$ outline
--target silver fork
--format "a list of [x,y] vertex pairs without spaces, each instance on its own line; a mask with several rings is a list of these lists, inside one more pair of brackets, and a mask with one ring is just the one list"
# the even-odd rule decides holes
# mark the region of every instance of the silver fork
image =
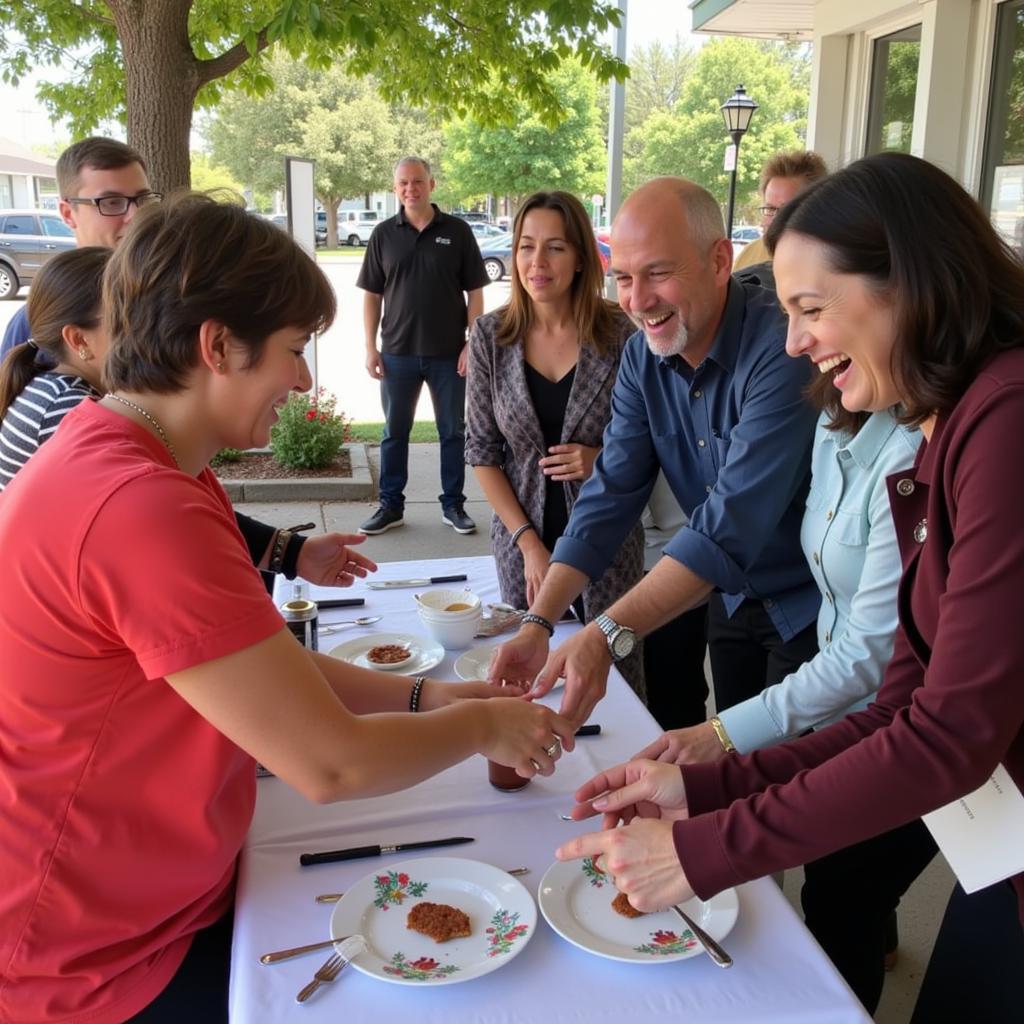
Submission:
[[296,1001],[301,1003],[307,1000],[322,984],[334,981],[340,973],[365,947],[365,942],[361,936],[352,936],[344,941],[338,951],[332,954],[319,970],[315,974],[313,978],[296,996]]

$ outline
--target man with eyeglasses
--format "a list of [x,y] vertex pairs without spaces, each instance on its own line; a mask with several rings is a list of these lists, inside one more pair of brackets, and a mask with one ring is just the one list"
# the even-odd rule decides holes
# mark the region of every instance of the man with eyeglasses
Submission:
[[[760,208],[762,231],[767,231],[779,209],[813,184],[828,175],[828,169],[822,157],[813,151],[791,151],[774,154],[763,166],[760,178],[759,193],[763,199]],[[733,272],[745,271],[740,280],[774,289],[774,279],[770,267],[771,259],[762,237],[747,245],[734,261]]]
[[[57,183],[60,196],[59,211],[63,220],[73,230],[78,246],[101,246],[114,249],[120,240],[139,207],[162,200],[162,195],[151,190],[144,161],[136,150],[116,140],[99,137],[90,137],[75,143],[63,152],[57,162]],[[26,341],[30,335],[26,306],[22,306],[9,323],[0,348],[0,360],[13,347]]]

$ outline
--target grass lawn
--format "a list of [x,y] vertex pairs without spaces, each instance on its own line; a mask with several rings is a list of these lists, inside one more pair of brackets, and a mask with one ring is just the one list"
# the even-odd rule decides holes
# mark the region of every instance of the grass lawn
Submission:
[[331,262],[350,262],[357,263],[362,261],[365,251],[365,247],[356,247],[342,246],[335,249],[321,248],[317,249],[316,254],[318,261],[325,259]]
[[[362,422],[353,422],[350,426],[350,439],[356,442],[376,444],[380,443],[384,428],[384,423]],[[435,442],[439,440],[436,424],[431,421],[415,421],[410,436],[411,443],[422,443]]]

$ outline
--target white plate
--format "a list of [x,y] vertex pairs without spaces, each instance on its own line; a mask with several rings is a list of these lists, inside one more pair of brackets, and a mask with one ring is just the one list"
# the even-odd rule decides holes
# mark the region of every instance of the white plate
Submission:
[[[445,655],[444,648],[431,640],[418,635],[403,633],[371,633],[347,641],[329,650],[329,655],[363,668],[396,671],[400,674],[421,674],[440,663]],[[376,665],[367,659],[366,654],[373,646],[395,644],[408,647],[414,654],[413,658],[396,666],[384,666]]]
[[[634,963],[663,963],[689,958],[705,952],[683,921],[670,910],[627,919],[610,906],[618,891],[603,873],[595,869],[591,859],[557,862],[546,872],[540,884],[538,898],[541,911],[550,925],[562,938],[584,950],[609,959]],[[728,889],[706,902],[695,898],[680,906],[713,937],[720,941],[728,935],[738,919],[739,903],[736,889]]]
[[[530,894],[517,879],[492,865],[461,858],[423,858],[404,861],[376,870],[348,888],[331,915],[331,937],[362,933],[368,949],[351,962],[357,971],[390,983],[409,985],[441,985],[462,982],[487,974],[509,962],[525,947],[537,926],[536,906]],[[426,901],[448,904],[463,910],[470,918],[472,935],[442,943],[407,928],[407,914],[416,903]]]
[[[454,671],[459,678],[465,681],[486,680],[495,649],[501,644],[491,644],[472,648],[460,656],[454,663]],[[555,690],[565,685],[564,679],[559,678],[551,690]]]

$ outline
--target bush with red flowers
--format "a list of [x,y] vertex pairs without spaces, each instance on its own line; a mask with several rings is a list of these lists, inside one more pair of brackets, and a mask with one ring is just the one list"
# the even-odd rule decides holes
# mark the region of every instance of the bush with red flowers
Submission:
[[283,465],[298,469],[321,469],[330,465],[337,457],[342,446],[349,438],[349,420],[336,408],[336,397],[320,387],[315,393],[303,394],[293,393],[284,407],[280,409],[278,422],[272,428],[270,445],[274,458]]

